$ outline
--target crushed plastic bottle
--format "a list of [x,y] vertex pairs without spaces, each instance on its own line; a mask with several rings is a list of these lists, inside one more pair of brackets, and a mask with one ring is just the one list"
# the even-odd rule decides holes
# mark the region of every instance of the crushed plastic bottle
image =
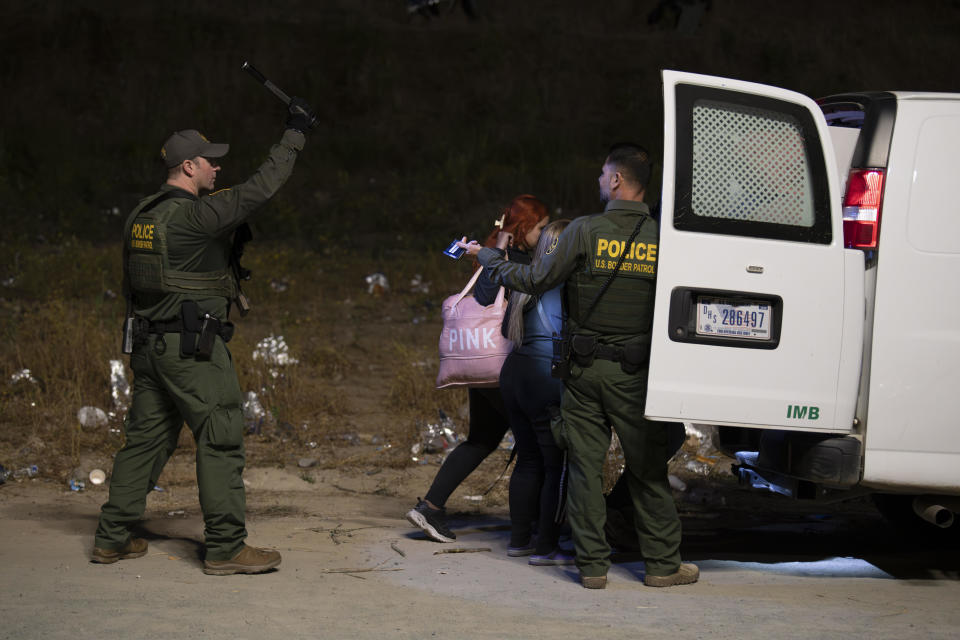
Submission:
[[271,335],[260,341],[256,346],[252,354],[253,360],[260,360],[270,366],[285,366],[299,363],[297,359],[290,356],[288,347],[283,336],[275,336]]
[[29,382],[37,385],[37,380],[33,377],[29,368],[25,368],[12,374],[10,381],[11,384],[16,384],[20,382]]
[[248,433],[252,433],[259,434],[261,430],[266,413],[255,391],[247,392],[245,400],[242,405],[243,417]]
[[411,447],[412,461],[422,464],[427,464],[430,460],[429,455],[434,454],[436,463],[442,463],[446,456],[464,438],[455,432],[455,423],[442,410],[438,410],[439,421],[435,423],[429,423],[421,425],[419,441]]
[[111,395],[113,399],[116,410],[121,412],[125,411],[129,406],[131,395],[131,389],[126,377],[126,373],[124,365],[121,360],[110,360],[110,373]]
[[368,293],[372,295],[378,296],[390,291],[390,286],[385,274],[378,272],[366,276],[365,280],[368,285]]
[[22,479],[35,478],[39,473],[39,467],[35,464],[12,471],[6,471],[6,478]]
[[410,291],[413,293],[419,293],[428,294],[430,291],[431,282],[424,282],[421,274],[415,274],[410,283]]
[[87,428],[105,426],[108,422],[108,416],[103,410],[97,407],[89,406],[84,406],[79,409],[77,413],[77,419],[82,426]]

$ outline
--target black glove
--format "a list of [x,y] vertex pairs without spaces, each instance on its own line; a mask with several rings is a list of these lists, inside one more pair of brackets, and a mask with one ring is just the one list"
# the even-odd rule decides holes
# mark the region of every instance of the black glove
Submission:
[[304,99],[297,97],[292,97],[288,107],[288,113],[286,121],[286,128],[293,129],[305,134],[314,124],[316,119],[310,106]]

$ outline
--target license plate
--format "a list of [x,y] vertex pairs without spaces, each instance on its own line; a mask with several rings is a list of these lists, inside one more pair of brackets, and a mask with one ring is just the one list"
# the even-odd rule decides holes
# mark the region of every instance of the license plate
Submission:
[[772,308],[769,303],[759,301],[739,300],[722,298],[698,297],[697,310],[697,335],[733,337],[767,341],[771,338]]

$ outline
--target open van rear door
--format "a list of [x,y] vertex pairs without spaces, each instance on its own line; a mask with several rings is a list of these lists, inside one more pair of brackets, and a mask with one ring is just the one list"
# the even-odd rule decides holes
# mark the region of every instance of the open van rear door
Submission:
[[650,418],[701,423],[849,433],[853,424],[862,349],[864,312],[864,253],[843,248],[840,184],[828,125],[816,103],[803,95],[774,87],[694,74],[664,71],[664,160],[657,293],[645,414]]

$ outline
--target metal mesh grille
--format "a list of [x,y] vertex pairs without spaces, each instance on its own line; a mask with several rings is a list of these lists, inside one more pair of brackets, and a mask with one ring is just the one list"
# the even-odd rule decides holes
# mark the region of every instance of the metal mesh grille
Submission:
[[795,119],[785,114],[761,109],[699,99],[693,107],[693,140],[692,203],[693,213],[697,216],[808,227],[814,224],[812,182],[804,150],[802,129]]

